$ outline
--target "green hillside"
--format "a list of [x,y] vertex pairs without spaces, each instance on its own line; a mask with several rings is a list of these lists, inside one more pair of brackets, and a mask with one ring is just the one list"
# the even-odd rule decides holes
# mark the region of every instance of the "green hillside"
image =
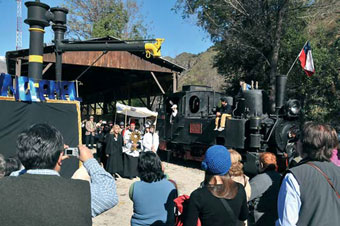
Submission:
[[204,85],[208,86],[213,87],[215,91],[222,91],[226,84],[225,85],[224,77],[219,74],[218,73],[216,68],[213,68],[213,59],[216,54],[212,47],[205,52],[199,54],[183,53],[180,54],[174,58],[166,57],[171,61],[184,67],[188,69],[180,75],[179,80],[179,89],[181,89],[183,85]]

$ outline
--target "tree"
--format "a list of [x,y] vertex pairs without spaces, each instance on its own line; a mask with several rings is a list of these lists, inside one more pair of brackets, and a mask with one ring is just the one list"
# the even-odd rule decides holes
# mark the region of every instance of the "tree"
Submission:
[[[274,98],[273,87],[276,74],[286,74],[307,39],[311,40],[317,73],[308,79],[300,68],[295,66],[290,74],[288,85],[289,95],[297,97],[303,101],[306,112],[306,119],[320,119],[328,121],[340,110],[338,99],[331,101],[338,89],[338,82],[339,71],[336,67],[339,56],[338,46],[339,32],[339,13],[340,1],[334,0],[178,0],[175,9],[183,14],[183,17],[197,16],[198,25],[208,32],[218,53],[215,59],[215,65],[220,73],[226,76],[226,78],[233,86],[232,92],[238,89],[238,80],[242,78],[249,82],[251,80],[259,81],[260,87],[271,92],[272,99]],[[318,100],[322,102],[322,111],[317,105]],[[308,95],[312,89],[316,90],[313,95]],[[316,99],[317,93],[321,94]],[[335,67],[331,69],[329,66]]]
[[69,9],[69,17],[68,26],[69,30],[68,34],[79,39],[86,39],[96,37],[112,36],[123,39],[134,39],[143,38],[147,35],[147,30],[143,23],[143,21],[139,15],[139,5],[133,0],[125,0],[127,1],[119,0],[69,0],[65,6],[65,7]]
[[208,32],[218,51],[218,55],[215,59],[215,64],[218,68],[220,73],[226,75],[228,80],[235,83],[241,78],[248,80],[256,80],[263,84],[265,89],[270,90],[270,85],[274,84],[275,77],[277,70],[282,34],[286,27],[288,0],[272,1],[247,0],[178,0],[176,8],[178,10],[184,7],[184,16],[193,15],[197,15],[198,21],[198,25],[202,27]]
[[292,91],[291,94],[298,97],[304,104],[305,120],[313,120],[324,121],[339,126],[340,122],[339,114],[340,110],[340,70],[340,38],[339,31],[340,25],[339,16],[340,2],[335,0],[320,0],[310,7],[307,14],[304,16],[309,23],[304,32],[308,35],[313,47],[313,55],[316,72],[312,77],[308,77],[303,74],[300,66],[295,68],[294,76],[290,76],[288,84]]

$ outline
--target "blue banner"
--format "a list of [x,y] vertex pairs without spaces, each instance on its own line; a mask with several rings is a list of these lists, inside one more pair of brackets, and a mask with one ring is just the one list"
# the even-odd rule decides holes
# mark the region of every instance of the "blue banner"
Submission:
[[2,73],[0,76],[0,95],[3,96],[8,96],[10,91],[11,92],[14,94],[15,94],[15,91],[13,87],[13,81],[11,75]]
[[21,76],[16,77],[16,85],[17,86],[13,87],[13,78],[11,75],[2,73],[0,76],[0,96],[8,97],[11,94],[13,94],[16,100],[20,101],[35,102],[46,101],[46,98],[54,100],[55,99],[75,101],[81,101],[81,98],[78,98],[76,93],[75,82],[65,81],[58,82],[50,80],[41,80],[37,81],[32,78]]

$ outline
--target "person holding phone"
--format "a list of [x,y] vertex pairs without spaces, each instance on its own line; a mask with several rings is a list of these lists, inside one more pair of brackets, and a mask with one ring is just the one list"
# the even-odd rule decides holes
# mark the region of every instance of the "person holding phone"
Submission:
[[113,177],[103,169],[93,157],[92,152],[84,145],[79,145],[79,160],[82,161],[84,166],[91,177],[91,182],[62,178],[59,173],[61,169],[63,160],[69,157],[64,154],[64,143],[62,134],[54,127],[47,124],[34,124],[24,131],[20,133],[17,139],[17,146],[19,159],[25,168],[26,172],[17,177],[13,176],[4,178],[0,180],[0,206],[1,212],[0,225],[12,226],[19,225],[31,226],[42,225],[46,226],[51,225],[66,225],[81,226],[92,225],[92,218],[118,204],[118,197],[116,193],[116,186]]

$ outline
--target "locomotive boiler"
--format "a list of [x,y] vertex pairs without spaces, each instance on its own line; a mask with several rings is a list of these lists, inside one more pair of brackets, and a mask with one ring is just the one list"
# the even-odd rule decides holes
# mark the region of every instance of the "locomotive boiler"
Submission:
[[[277,156],[281,163],[281,169],[285,168],[290,159],[294,157],[295,147],[299,132],[299,118],[301,107],[299,101],[295,100],[291,100],[285,101],[286,76],[277,76],[276,81],[276,86],[275,103],[271,103],[263,90],[253,87],[248,90],[243,90],[242,95],[237,98],[230,97],[218,92],[215,92],[212,88],[204,86],[183,86],[183,91],[164,96],[163,104],[160,109],[158,123],[160,142],[160,151],[168,151],[173,155],[186,159],[201,161],[208,147],[215,144],[219,144],[237,150],[243,157],[245,171],[249,174],[256,174],[257,170],[257,158],[259,153],[265,151],[273,152]],[[221,96],[227,98],[229,104],[233,106],[233,111],[232,118],[227,120],[224,131],[215,131],[215,110],[217,105],[219,105]],[[174,117],[172,113],[174,104],[177,106],[177,115]]]

